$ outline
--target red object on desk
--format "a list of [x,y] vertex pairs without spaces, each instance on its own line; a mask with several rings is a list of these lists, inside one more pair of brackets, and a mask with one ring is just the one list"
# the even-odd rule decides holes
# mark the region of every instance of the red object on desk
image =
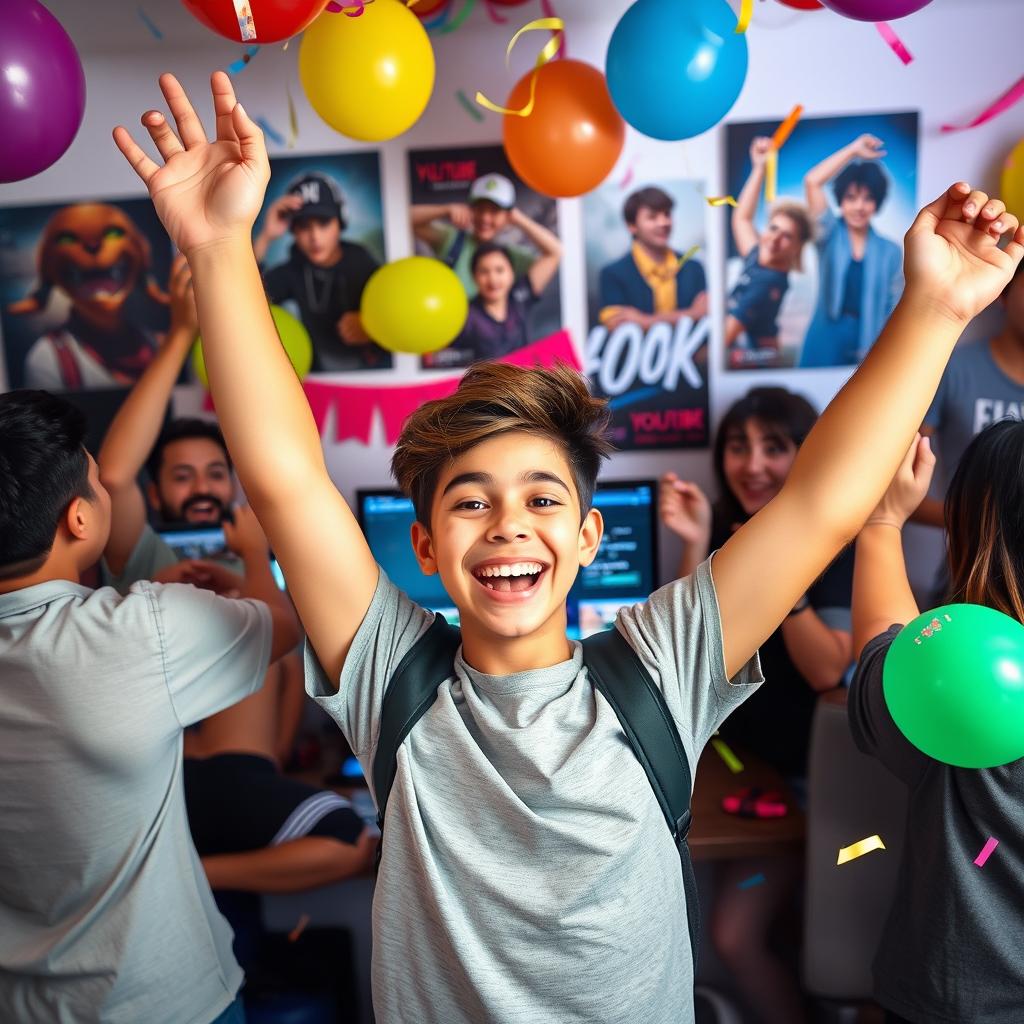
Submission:
[[764,790],[759,787],[746,787],[722,798],[722,809],[728,813],[749,818],[775,818],[784,817],[788,812],[788,806],[779,792],[774,790]]

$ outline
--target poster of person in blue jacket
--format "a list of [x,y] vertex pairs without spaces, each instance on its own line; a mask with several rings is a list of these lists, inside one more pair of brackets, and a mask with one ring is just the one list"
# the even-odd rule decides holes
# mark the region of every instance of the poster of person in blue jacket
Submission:
[[706,205],[700,181],[631,182],[631,172],[623,184],[609,184],[583,197],[590,330],[584,346],[584,368],[595,394],[607,398],[613,415],[612,438],[621,450],[701,448],[708,444],[707,350],[709,327],[703,245]]
[[[870,349],[903,290],[901,239],[912,221],[917,205],[918,116],[914,111],[837,117],[803,117],[778,152],[773,197],[765,156],[780,120],[727,125],[727,192],[737,198],[737,206],[729,210],[726,277],[725,363],[726,369],[817,368],[857,365]],[[789,229],[796,242],[792,261],[771,260],[781,228]]]

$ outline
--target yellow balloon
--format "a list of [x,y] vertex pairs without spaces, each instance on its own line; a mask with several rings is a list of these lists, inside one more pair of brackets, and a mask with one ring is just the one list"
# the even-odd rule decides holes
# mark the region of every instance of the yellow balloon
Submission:
[[1024,222],[1024,138],[1016,144],[1004,162],[1001,179],[1001,191],[999,198],[1003,200],[1008,210]]
[[[279,305],[271,305],[270,309],[273,320],[283,347],[299,379],[302,380],[311,370],[313,359],[313,346],[308,332],[303,323]],[[191,356],[191,362],[194,375],[204,387],[208,388],[209,384],[202,347],[202,338],[198,335]]]
[[318,115],[331,127],[352,139],[379,142],[400,135],[418,120],[430,99],[435,77],[435,60],[430,40],[418,17],[400,0],[377,0],[365,6],[358,17],[329,13],[323,14],[304,32],[298,58],[300,80],[308,100]]
[[429,257],[413,256],[390,263],[375,271],[364,288],[361,304],[361,318],[367,334],[381,346],[394,352],[424,354],[443,348],[456,338],[464,325],[468,314],[468,300],[463,286],[456,274],[443,262]]

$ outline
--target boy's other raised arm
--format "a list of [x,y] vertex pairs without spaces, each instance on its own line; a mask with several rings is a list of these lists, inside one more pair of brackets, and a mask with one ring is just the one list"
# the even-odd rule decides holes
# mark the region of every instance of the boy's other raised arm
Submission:
[[[954,344],[969,320],[997,297],[1024,254],[1024,230],[1002,204],[960,182],[922,210],[905,238],[906,293],[863,363],[827,408],[803,445],[780,494],[730,538],[711,563],[719,601],[728,674],[735,674],[775,629],[812,582],[860,528],[888,486],[930,404]],[[1003,233],[1012,237],[1004,250],[997,245]]]
[[269,163],[261,131],[237,102],[228,75],[217,71],[212,78],[217,138],[211,143],[184,90],[172,75],[161,75],[160,86],[178,130],[176,135],[161,112],[149,111],[141,118],[163,161],[151,160],[122,126],[115,129],[114,140],[147,186],[161,220],[191,267],[212,397],[241,483],[287,578],[290,591],[311,642],[330,680],[337,680],[351,641],[372,599],[379,573],[354,516],[328,475],[316,426],[303,392],[275,330],[252,249],[251,233],[269,178]]

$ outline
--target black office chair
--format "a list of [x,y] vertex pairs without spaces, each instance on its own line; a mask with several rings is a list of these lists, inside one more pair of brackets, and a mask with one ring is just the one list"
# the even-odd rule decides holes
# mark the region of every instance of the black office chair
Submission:
[[[813,722],[809,766],[809,791],[803,971],[804,988],[818,1002],[823,1019],[838,1022],[849,1020],[854,1007],[871,1000],[873,989],[871,966],[891,904],[903,842],[907,803],[907,788],[874,759],[860,753],[854,744],[847,720],[844,689],[819,698]],[[877,833],[886,847],[837,867],[838,850]]]

